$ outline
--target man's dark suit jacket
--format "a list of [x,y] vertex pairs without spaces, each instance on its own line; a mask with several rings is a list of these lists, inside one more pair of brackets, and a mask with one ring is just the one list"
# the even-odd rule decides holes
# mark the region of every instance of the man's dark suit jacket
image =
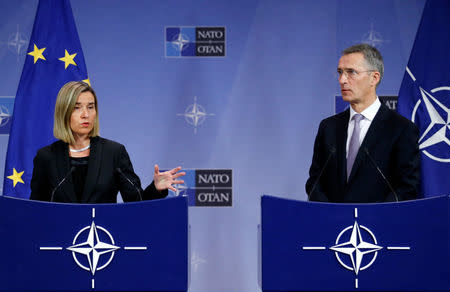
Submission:
[[[117,195],[119,190],[124,201],[140,201],[138,191],[123,176],[118,173],[117,168],[121,169],[124,175],[128,177],[141,191],[144,200],[160,198],[167,196],[167,191],[158,192],[153,183],[142,191],[139,177],[135,174],[128,154],[124,146],[116,142],[99,137],[92,137],[91,142],[90,153],[86,180],[81,200],[81,202],[77,202],[77,197],[75,193],[71,175],[59,186],[54,194],[53,201],[71,203],[113,203],[117,202]],[[34,160],[34,165],[33,174],[31,182],[31,200],[51,201],[51,193],[69,172],[71,168],[69,158],[69,154],[68,144],[62,141],[58,141],[39,150]]]
[[[395,201],[394,195],[370,159],[366,152],[372,157],[394,189],[400,200],[415,199],[418,193],[420,180],[420,155],[418,147],[419,132],[416,126],[410,121],[391,110],[382,104],[371,124],[357,154],[350,176],[347,182],[346,159],[346,144],[350,112],[349,108],[343,112],[323,120],[320,125],[314,146],[314,152],[306,187],[306,191],[311,201],[361,203]],[[317,180],[322,169],[323,173],[312,193],[313,186]],[[327,165],[324,164],[330,155],[330,158]]]

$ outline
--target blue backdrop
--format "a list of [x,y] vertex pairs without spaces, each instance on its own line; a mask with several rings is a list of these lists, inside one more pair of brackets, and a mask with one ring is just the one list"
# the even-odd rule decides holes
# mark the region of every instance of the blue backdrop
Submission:
[[[71,3],[91,83],[98,95],[101,135],[125,144],[137,172],[144,184],[151,182],[155,162],[162,168],[180,166],[192,169],[233,169],[233,207],[191,207],[189,212],[191,228],[191,291],[201,292],[212,291],[257,291],[257,225],[259,221],[260,195],[264,193],[305,200],[304,186],[311,160],[314,140],[320,120],[334,113],[334,96],[340,95],[335,73],[340,51],[354,43],[367,42],[379,48],[385,59],[385,76],[378,90],[379,95],[397,95],[414,40],[425,0],[340,1],[336,0],[287,1],[144,1],[78,0]],[[16,93],[30,36],[38,0],[0,1],[0,102],[2,113],[11,113],[10,104]],[[225,57],[198,57],[166,58],[165,27],[190,27],[225,27]],[[196,124],[183,116],[192,104],[200,105],[207,115]],[[0,136],[0,187],[2,183],[8,134]],[[5,114],[0,126],[8,121]]]

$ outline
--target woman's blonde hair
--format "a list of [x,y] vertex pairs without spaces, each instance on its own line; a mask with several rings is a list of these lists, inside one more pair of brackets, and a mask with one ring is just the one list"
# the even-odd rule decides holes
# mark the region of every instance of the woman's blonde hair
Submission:
[[94,96],[96,115],[94,122],[93,128],[89,134],[89,137],[94,137],[99,135],[98,103],[95,91],[86,83],[78,81],[72,81],[65,84],[60,90],[58,94],[55,106],[54,121],[54,129],[53,131],[55,138],[59,139],[67,143],[71,144],[75,143],[75,141],[70,125],[71,116],[79,95],[84,92],[90,92]]

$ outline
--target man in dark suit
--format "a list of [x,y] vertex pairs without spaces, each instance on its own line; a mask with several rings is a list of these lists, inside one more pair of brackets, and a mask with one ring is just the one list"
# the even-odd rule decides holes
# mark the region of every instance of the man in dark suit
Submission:
[[418,147],[419,131],[413,123],[380,103],[376,93],[376,88],[382,79],[384,68],[382,56],[376,48],[366,44],[360,44],[348,48],[344,50],[338,64],[337,72],[343,100],[350,103],[350,108],[343,112],[322,120],[315,140],[313,157],[310,169],[310,176],[306,184],[306,190],[309,200],[316,201],[346,203],[363,203],[393,201],[413,199],[417,197],[420,180],[420,156]]

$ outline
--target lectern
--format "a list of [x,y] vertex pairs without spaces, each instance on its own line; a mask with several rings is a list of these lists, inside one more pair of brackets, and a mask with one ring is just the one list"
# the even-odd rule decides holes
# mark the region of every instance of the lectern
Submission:
[[186,197],[181,197],[150,201],[119,204],[66,204],[42,202],[0,197],[0,291],[184,291],[188,290],[188,210]]
[[261,217],[262,291],[450,291],[450,260],[449,219],[450,201],[448,196],[394,203],[366,204],[335,204],[298,201],[267,196],[263,196],[261,202]]

